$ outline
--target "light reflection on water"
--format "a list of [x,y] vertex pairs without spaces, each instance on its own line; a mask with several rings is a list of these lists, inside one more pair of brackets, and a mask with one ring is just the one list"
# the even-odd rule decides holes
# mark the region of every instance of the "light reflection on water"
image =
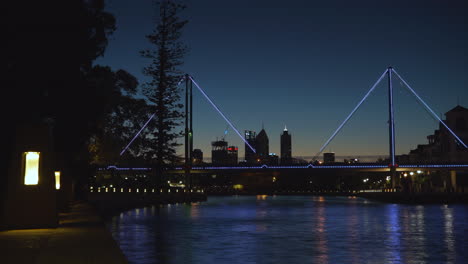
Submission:
[[445,205],[443,209],[444,215],[444,223],[445,237],[444,241],[445,241],[447,249],[447,263],[455,263],[455,258],[457,257],[453,253],[455,250],[454,242],[453,235],[454,237],[453,230],[453,208],[449,208]]
[[207,202],[188,204],[177,204],[136,209],[122,213],[114,218],[108,223],[108,227],[131,263],[314,263],[464,263],[468,256],[468,207],[464,205],[436,205],[416,206],[378,203],[354,197],[278,196],[231,196],[229,197],[210,197]]

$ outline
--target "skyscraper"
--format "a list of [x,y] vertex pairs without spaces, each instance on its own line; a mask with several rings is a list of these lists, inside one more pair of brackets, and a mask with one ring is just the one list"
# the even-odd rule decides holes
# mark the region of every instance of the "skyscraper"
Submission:
[[[250,131],[246,130],[244,134],[246,142],[247,142],[254,148],[256,148],[255,144],[256,134],[254,131]],[[254,163],[255,161],[255,154],[246,143],[245,145],[245,159],[247,163]]]
[[220,140],[212,142],[212,164],[215,165],[226,165],[228,157],[228,153],[227,151],[228,143],[223,140]]
[[269,157],[269,140],[265,130],[262,127],[262,129],[258,134],[255,140],[255,145],[257,156],[257,161],[259,160],[264,163],[268,163]]
[[227,149],[227,161],[228,161],[227,165],[237,165],[238,163],[238,147],[236,146],[229,146]]
[[283,133],[281,136],[280,144],[281,158],[281,164],[288,164],[292,162],[292,154],[291,139],[291,135],[289,134],[287,129],[285,125],[285,127]]

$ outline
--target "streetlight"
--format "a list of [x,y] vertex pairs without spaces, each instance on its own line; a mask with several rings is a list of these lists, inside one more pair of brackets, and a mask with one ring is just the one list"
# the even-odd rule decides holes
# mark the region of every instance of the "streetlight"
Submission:
[[25,157],[25,161],[24,178],[24,184],[27,185],[37,185],[39,181],[39,164],[40,152],[26,152],[24,153]]
[[60,171],[56,171],[54,172],[55,178],[55,186],[56,190],[59,190],[60,188],[60,182],[61,184],[60,179],[61,173]]

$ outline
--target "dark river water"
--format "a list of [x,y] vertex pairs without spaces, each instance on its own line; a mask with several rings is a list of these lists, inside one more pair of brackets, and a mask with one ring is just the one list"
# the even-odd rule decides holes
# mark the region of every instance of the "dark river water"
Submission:
[[419,263],[468,263],[468,205],[408,205],[386,204],[353,197],[303,196],[226,196],[224,197],[209,197],[208,201],[200,203],[169,205],[136,209],[121,214],[115,217],[107,224],[130,263],[285,263]]

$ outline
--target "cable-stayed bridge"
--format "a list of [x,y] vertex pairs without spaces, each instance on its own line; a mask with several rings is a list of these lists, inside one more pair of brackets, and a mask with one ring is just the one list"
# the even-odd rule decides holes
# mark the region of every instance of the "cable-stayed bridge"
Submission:
[[[408,90],[433,117],[440,122],[441,126],[446,129],[452,138],[461,149],[467,151],[468,147],[465,143],[434,111],[416,92],[401,76],[394,68],[388,67],[380,76],[364,96],[322,146],[312,160],[319,156],[347,123],[369,96],[384,79],[387,79],[388,95],[388,131],[389,161],[385,164],[378,164],[374,163],[370,164],[316,164],[312,163],[306,164],[283,166],[263,164],[230,166],[193,166],[192,162],[193,144],[193,128],[192,115],[193,85],[198,90],[214,109],[226,122],[252,152],[256,153],[255,149],[241,134],[233,124],[215,103],[194,79],[193,77],[187,74],[181,78],[178,85],[185,83],[185,164],[181,167],[166,168],[168,172],[189,174],[194,173],[200,173],[212,171],[225,171],[229,170],[233,171],[280,170],[322,170],[326,169],[339,170],[382,171],[388,171],[391,175],[393,187],[397,184],[396,171],[427,170],[463,170],[468,169],[468,160],[456,163],[436,162],[416,164],[397,164],[395,152],[395,130],[393,78],[398,78]],[[153,114],[123,150],[119,155],[123,155],[148,124],[155,115]],[[113,166],[100,169],[102,170],[111,169],[116,170],[140,170],[147,171],[152,168],[120,168]]]

